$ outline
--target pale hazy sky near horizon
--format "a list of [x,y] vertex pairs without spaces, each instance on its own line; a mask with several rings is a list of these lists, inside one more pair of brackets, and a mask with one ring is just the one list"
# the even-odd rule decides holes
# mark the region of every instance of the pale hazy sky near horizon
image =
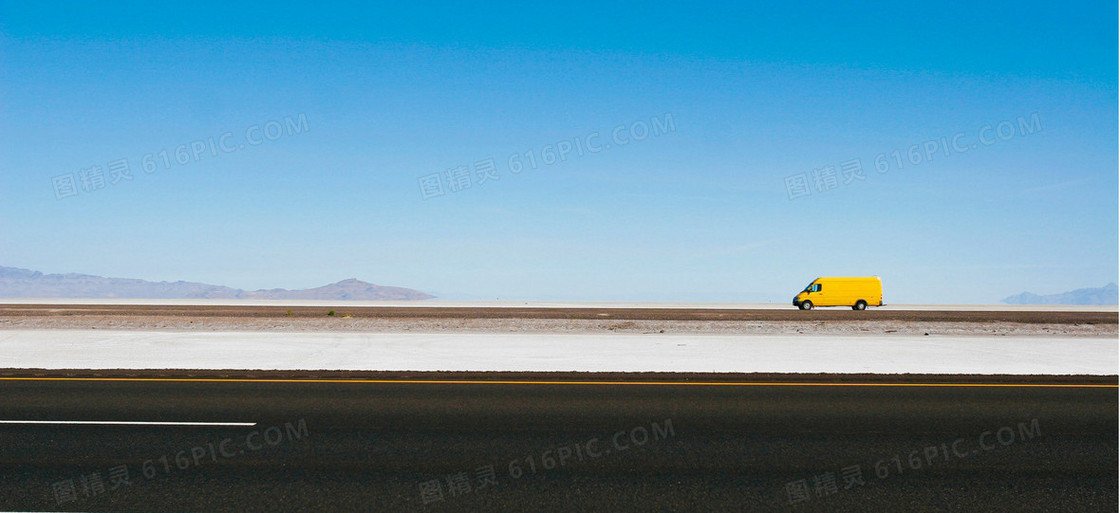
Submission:
[[314,287],[347,278],[419,289],[447,299],[651,301],[786,301],[817,275],[879,275],[888,301],[898,303],[990,303],[1019,292],[1054,293],[1118,281],[1117,4],[990,3],[880,4],[854,9],[823,2],[786,6],[737,3],[700,5],[571,3],[500,8],[452,3],[231,5],[198,1],[178,10],[152,3],[0,3],[0,266],[149,279],[201,281],[249,289]]

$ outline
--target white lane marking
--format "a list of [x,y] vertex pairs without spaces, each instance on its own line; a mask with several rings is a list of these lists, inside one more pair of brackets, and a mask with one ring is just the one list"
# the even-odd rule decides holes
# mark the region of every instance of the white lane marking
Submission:
[[64,425],[129,425],[152,426],[200,426],[223,427],[249,427],[256,426],[258,423],[242,422],[183,422],[161,421],[100,421],[78,420],[0,420],[0,424],[41,424]]

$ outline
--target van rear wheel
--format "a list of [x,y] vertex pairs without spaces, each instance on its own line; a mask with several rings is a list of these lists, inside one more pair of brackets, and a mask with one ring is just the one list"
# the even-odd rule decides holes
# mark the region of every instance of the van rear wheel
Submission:
[[803,301],[800,305],[800,309],[803,310],[810,310],[814,307],[811,301]]
[[864,300],[860,300],[855,303],[856,304],[852,307],[853,309],[854,310],[865,310],[867,306],[867,304]]

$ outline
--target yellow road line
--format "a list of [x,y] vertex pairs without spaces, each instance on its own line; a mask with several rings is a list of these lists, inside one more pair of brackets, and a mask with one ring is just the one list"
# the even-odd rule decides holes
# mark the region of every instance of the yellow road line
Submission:
[[123,378],[101,377],[0,377],[0,381],[81,381],[104,382],[158,382],[207,383],[280,383],[373,384],[486,384],[509,385],[590,385],[613,386],[768,386],[809,386],[816,387],[835,386],[858,387],[1008,387],[1031,388],[1119,388],[1117,384],[1038,384],[1016,383],[855,383],[833,382],[706,382],[640,381],[542,381],[520,380],[417,380],[395,379],[372,380],[368,379],[279,379],[257,378]]

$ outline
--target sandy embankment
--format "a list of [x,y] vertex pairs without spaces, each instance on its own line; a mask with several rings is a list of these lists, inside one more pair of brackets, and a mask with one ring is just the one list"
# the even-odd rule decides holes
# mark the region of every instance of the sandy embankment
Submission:
[[1117,315],[1111,312],[1029,311],[821,311],[726,309],[510,308],[259,307],[254,306],[0,305],[0,368],[47,369],[186,369],[411,371],[830,373],[893,373],[1019,375],[1042,374],[1114,375],[1117,363]]
[[38,330],[43,329],[89,329],[171,331],[328,332],[411,333],[478,333],[599,334],[603,333],[696,335],[872,335],[1009,336],[1118,337],[1118,325],[1114,323],[978,322],[876,320],[842,321],[838,320],[766,321],[645,320],[641,319],[602,320],[592,319],[471,318],[369,318],[345,317],[340,315],[317,317],[251,317],[140,315],[112,315],[20,316],[0,317],[0,329]]

